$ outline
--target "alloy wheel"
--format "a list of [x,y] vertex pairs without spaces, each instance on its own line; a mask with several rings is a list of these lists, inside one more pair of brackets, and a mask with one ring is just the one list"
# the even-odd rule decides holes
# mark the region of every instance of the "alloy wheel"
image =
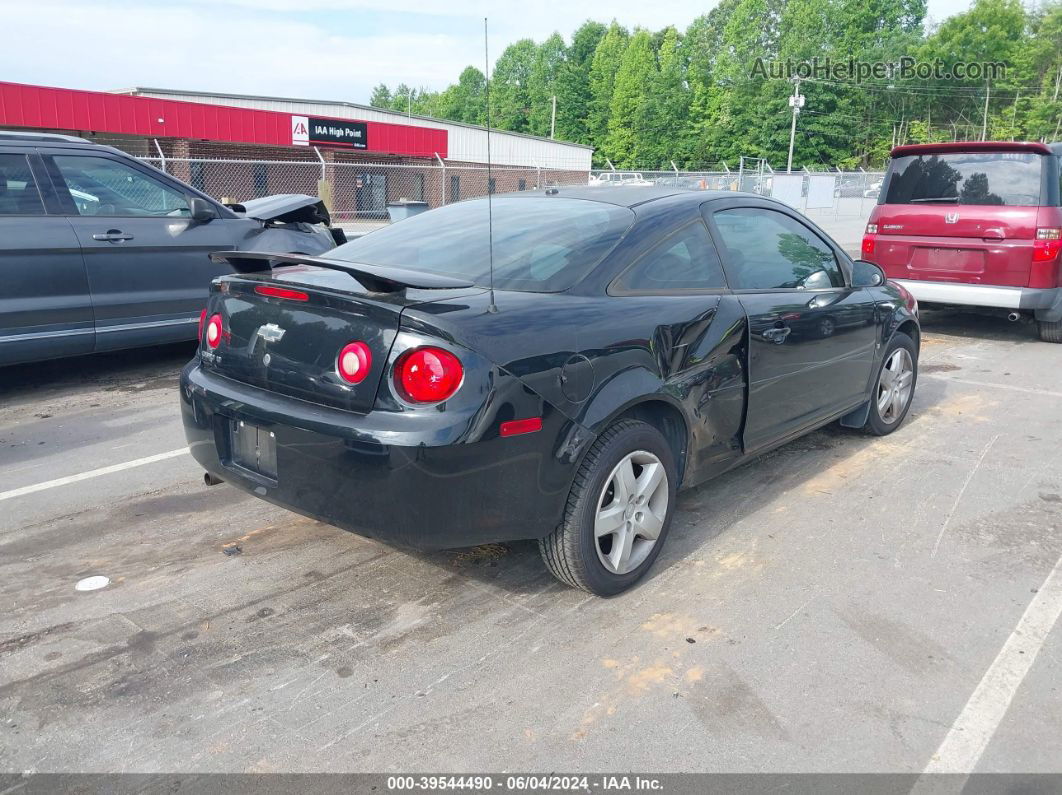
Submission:
[[657,541],[667,514],[669,495],[667,474],[663,464],[657,456],[645,450],[639,450],[628,454],[615,466],[605,484],[598,501],[594,524],[594,540],[600,562],[611,573],[621,575],[631,572],[644,562]]
[[883,422],[890,425],[898,421],[903,414],[913,390],[914,370],[912,357],[906,348],[900,347],[891,354],[880,373],[876,392],[878,413]]

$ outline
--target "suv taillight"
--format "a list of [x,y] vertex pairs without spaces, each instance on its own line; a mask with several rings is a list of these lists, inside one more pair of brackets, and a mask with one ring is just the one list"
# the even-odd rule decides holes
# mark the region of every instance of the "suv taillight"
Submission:
[[1038,228],[1034,242],[1033,257],[1033,262],[1050,262],[1057,258],[1062,248],[1062,228]]

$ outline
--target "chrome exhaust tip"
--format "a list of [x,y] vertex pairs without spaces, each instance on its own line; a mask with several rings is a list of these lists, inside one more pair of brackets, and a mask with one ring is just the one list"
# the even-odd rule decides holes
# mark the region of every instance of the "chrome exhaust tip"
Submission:
[[1015,322],[1021,319],[1021,314],[1017,312],[1012,312],[1007,315],[1008,322]]
[[203,479],[205,486],[215,486],[224,483],[222,479],[217,477],[209,472],[204,472]]

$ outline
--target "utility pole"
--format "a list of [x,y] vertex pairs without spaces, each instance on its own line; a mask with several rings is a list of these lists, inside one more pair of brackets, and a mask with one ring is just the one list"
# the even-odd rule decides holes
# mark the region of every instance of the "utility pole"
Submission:
[[550,139],[554,139],[555,130],[556,112],[556,95],[552,95],[552,100],[551,122],[550,129]]
[[789,104],[792,109],[792,118],[789,148],[787,166],[787,173],[791,173],[795,138],[795,133],[798,114],[805,103],[805,97],[799,94],[800,78],[794,78],[794,93],[789,99]]
[[990,91],[990,84],[986,79],[986,95],[983,116],[983,120],[981,136],[981,141],[987,141],[987,127]]

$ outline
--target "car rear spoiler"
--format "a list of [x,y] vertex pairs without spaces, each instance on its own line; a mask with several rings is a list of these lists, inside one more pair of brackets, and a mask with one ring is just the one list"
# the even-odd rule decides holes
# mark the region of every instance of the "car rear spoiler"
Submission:
[[475,286],[472,282],[452,277],[387,266],[375,266],[332,259],[294,254],[281,254],[265,252],[225,251],[210,254],[210,260],[220,264],[228,264],[238,273],[246,274],[257,273],[270,273],[275,266],[304,265],[348,273],[371,292],[395,292],[409,287],[423,289],[444,289],[465,288]]

